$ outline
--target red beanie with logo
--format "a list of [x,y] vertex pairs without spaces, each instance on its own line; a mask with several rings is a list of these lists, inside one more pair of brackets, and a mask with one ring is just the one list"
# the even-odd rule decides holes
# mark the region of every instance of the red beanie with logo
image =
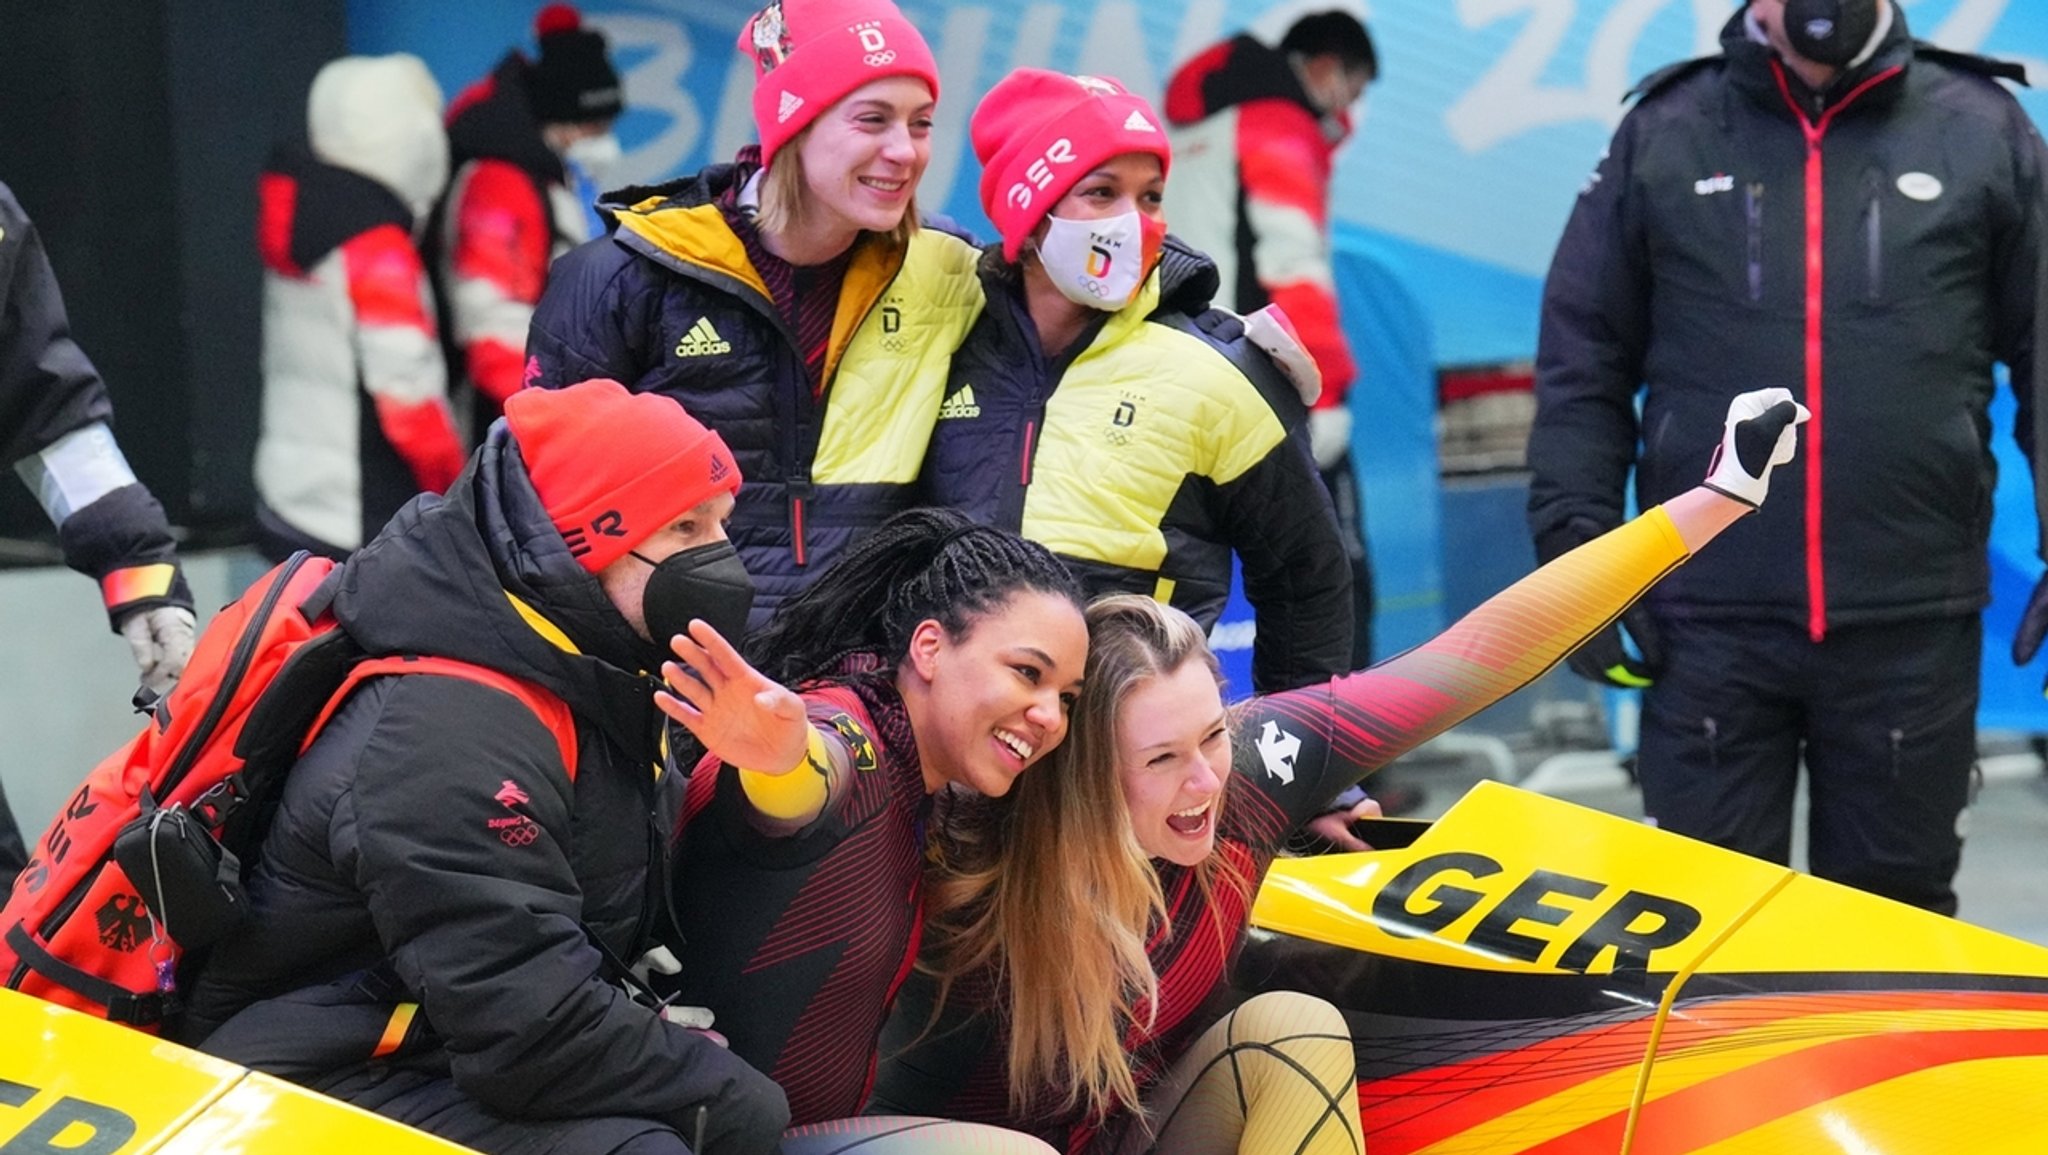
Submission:
[[1018,68],[995,85],[981,101],[971,117],[970,132],[974,150],[983,167],[980,189],[982,206],[1003,237],[1005,258],[1016,261],[1026,240],[1055,203],[1083,177],[1109,159],[1132,152],[1157,156],[1163,176],[1170,166],[1171,152],[1161,121],[1149,103],[1110,78],[1070,75],[1034,68]]
[[738,51],[754,59],[756,78],[753,106],[764,166],[771,164],[777,151],[822,113],[868,82],[892,76],[910,76],[926,82],[935,101],[939,93],[938,67],[925,39],[890,0],[777,0],[755,14],[742,29],[737,42]]
[[726,444],[672,399],[653,393],[633,393],[612,379],[593,379],[561,389],[526,388],[513,393],[504,406],[506,420],[536,491],[551,520],[582,567],[594,574],[719,492],[738,493],[741,474]]

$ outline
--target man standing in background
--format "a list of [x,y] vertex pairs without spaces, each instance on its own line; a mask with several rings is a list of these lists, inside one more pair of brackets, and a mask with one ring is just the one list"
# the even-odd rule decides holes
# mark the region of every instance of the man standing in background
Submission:
[[[2035,458],[2037,344],[2043,328],[2044,149],[2038,131],[1996,78],[2021,79],[2018,67],[1914,43],[1893,0],[1752,0],[1724,26],[1721,52],[1651,75],[1583,190],[1559,244],[1545,286],[1536,374],[1529,516],[1539,558],[1546,561],[1621,523],[1630,473],[1644,508],[1674,495],[1714,444],[1693,426],[1743,389],[1782,384],[1813,412],[1792,499],[1731,530],[1727,548],[1659,584],[1647,597],[1645,661],[1627,657],[1614,630],[1589,642],[1575,668],[1604,682],[1647,684],[1638,767],[1647,815],[1664,828],[1783,864],[1789,860],[1795,792],[1803,761],[1811,795],[1809,862],[1812,874],[1951,914],[1975,735],[1994,467],[1989,444],[1994,361],[2012,371],[2020,446]],[[2039,590],[2029,621],[2048,621]],[[2036,461],[2036,504],[2048,495]]]
[[[1244,315],[1273,303],[1286,313],[1322,374],[1323,390],[1308,416],[1312,452],[1334,504],[1352,573],[1354,632],[1350,665],[1360,669],[1372,663],[1373,579],[1364,531],[1364,509],[1352,459],[1348,390],[1358,371],[1341,323],[1331,264],[1328,203],[1335,155],[1352,133],[1352,109],[1378,75],[1377,52],[1365,25],[1349,11],[1333,10],[1304,15],[1289,28],[1276,49],[1244,33],[1206,49],[1181,66],[1168,83],[1164,107],[1175,157],[1169,209],[1174,233],[1215,260],[1222,284],[1214,303]],[[1384,771],[1374,785],[1387,814],[1405,813],[1421,804],[1420,791],[1389,779]],[[1316,830],[1348,849],[1364,848],[1337,824],[1318,819]],[[1346,811],[1365,796],[1356,786],[1337,801]]]
[[[56,526],[65,564],[99,583],[112,627],[130,643],[146,690],[166,694],[182,671],[196,643],[193,599],[178,563],[174,539],[162,506],[135,476],[111,433],[112,409],[104,380],[71,336],[62,298],[38,232],[10,189],[0,183],[0,461],[11,463]],[[0,890],[26,863],[25,846],[0,789]]]
[[601,33],[585,26],[575,7],[550,3],[536,18],[537,56],[509,51],[488,76],[458,94],[449,109],[448,134],[454,170],[432,237],[452,381],[469,383],[457,398],[470,412],[471,438],[479,441],[509,395],[524,384],[524,347],[529,324],[554,259],[589,238],[589,217],[575,190],[580,185],[605,189],[622,151],[612,126],[623,110],[622,86]]
[[1346,396],[1357,369],[1341,326],[1331,267],[1328,202],[1334,155],[1351,133],[1351,109],[1378,74],[1376,51],[1364,25],[1347,11],[1325,11],[1301,17],[1274,49],[1245,33],[1211,47],[1181,66],[1169,82],[1164,109],[1175,156],[1169,208],[1174,233],[1215,260],[1222,285],[1214,303],[1244,315],[1273,302],[1286,312],[1322,374],[1323,392],[1310,412],[1309,427],[1315,459],[1332,494],[1353,572],[1354,626],[1353,668],[1370,664],[1373,595],[1370,566],[1363,538],[1363,510],[1350,456],[1351,419]]

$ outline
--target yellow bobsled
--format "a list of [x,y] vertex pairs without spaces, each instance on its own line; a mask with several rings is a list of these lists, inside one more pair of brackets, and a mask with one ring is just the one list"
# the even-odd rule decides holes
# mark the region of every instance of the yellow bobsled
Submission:
[[299,1155],[460,1155],[465,1149],[283,1081],[11,990],[0,992],[0,1152],[45,1155],[204,1155],[284,1153]]
[[2048,950],[1559,800],[1485,782],[1403,848],[1277,862],[1262,888],[1233,979],[1244,990],[1293,989],[1319,994],[1344,1009],[1355,1039],[1369,1155],[1679,1155],[1992,1155],[2048,1152]]

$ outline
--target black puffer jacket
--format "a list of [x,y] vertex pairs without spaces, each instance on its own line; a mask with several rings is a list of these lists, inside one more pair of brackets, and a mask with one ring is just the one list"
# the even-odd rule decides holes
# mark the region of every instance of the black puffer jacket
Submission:
[[[1975,611],[1985,603],[1993,473],[1988,414],[1995,360],[2013,368],[2022,446],[2031,450],[2038,334],[2048,329],[2037,281],[2044,248],[2043,142],[2023,111],[1992,77],[2002,66],[1914,44],[1898,10],[1873,56],[1815,95],[1734,17],[1723,32],[1723,54],[1675,67],[1648,80],[1575,208],[1546,282],[1536,384],[1539,410],[1530,446],[1532,530],[1546,556],[1578,536],[1619,524],[1630,467],[1646,508],[1699,482],[1719,441],[1728,400],[1744,390],[1784,385],[1813,411],[1797,460],[1775,472],[1770,503],[1648,596],[1659,611],[1673,615],[1770,617],[1803,623],[1817,639],[1831,625]],[[1640,426],[1633,402],[1646,385]],[[1807,213],[1810,187],[1821,212]]]
[[596,581],[575,562],[549,521],[501,423],[445,499],[421,496],[341,570],[335,615],[369,653],[451,657],[534,683],[566,702],[574,718],[578,765],[572,782],[552,733],[530,707],[508,693],[462,678],[429,674],[375,678],[353,693],[291,773],[251,881],[252,921],[216,949],[190,995],[187,1036],[214,1053],[348,1097],[403,1003],[418,1003],[419,1015],[395,1053],[386,1038],[378,1064],[447,1073],[465,1094],[510,1117],[640,1116],[694,1133],[698,1107],[709,1107],[709,1135],[745,1126],[737,1151],[770,1145],[788,1113],[779,1089],[720,1047],[663,1020],[605,980],[597,937],[620,959],[634,959],[654,941],[661,841],[653,816],[656,717],[647,680],[635,673],[644,649]]

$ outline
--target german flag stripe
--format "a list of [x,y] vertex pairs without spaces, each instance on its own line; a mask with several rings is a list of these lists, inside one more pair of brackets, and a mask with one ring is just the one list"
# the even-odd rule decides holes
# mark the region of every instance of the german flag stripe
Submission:
[[420,1008],[417,1003],[405,1002],[394,1007],[386,1026],[372,1054],[372,1058],[383,1058],[396,1052],[403,1043]]
[[101,588],[105,605],[111,608],[148,598],[160,598],[169,594],[177,568],[171,563],[159,563],[114,570],[101,579]]

